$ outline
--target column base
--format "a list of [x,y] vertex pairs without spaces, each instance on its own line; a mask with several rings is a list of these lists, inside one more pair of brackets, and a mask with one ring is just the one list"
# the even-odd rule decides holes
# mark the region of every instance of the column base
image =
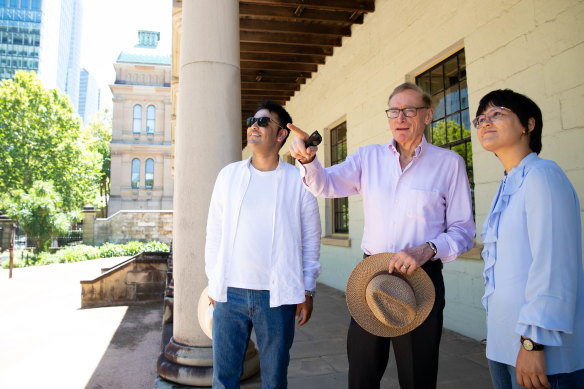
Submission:
[[[200,387],[210,387],[212,384],[213,369],[212,364],[212,347],[194,347],[177,343],[172,337],[157,361],[157,369],[159,376],[169,381],[185,385]],[[244,380],[257,374],[260,370],[259,355],[254,343],[250,340],[245,358],[243,372],[241,380]]]

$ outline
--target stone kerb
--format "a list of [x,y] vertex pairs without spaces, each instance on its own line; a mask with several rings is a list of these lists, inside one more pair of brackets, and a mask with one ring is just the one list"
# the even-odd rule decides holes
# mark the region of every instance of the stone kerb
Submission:
[[142,302],[162,300],[166,283],[167,261],[169,253],[143,253],[124,261],[105,272],[93,280],[84,280],[80,281],[82,289],[82,300],[81,307],[85,308],[124,305]]

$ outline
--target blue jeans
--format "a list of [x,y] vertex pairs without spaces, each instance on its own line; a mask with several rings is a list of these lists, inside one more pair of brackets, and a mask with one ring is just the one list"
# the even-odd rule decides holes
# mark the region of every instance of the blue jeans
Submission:
[[245,354],[253,326],[255,330],[260,358],[262,386],[263,389],[282,388],[287,388],[287,371],[290,358],[289,353],[294,338],[296,305],[283,305],[271,309],[269,305],[269,291],[263,290],[253,290],[234,288],[229,287],[227,293],[227,303],[216,302],[213,317],[212,341],[213,345],[213,388],[222,389],[239,388]]
[[[490,360],[488,360],[489,367],[494,388],[497,389],[522,389],[522,387],[517,383],[515,366],[513,366]],[[584,389],[584,369],[569,373],[565,373],[550,375],[547,376],[552,389]]]

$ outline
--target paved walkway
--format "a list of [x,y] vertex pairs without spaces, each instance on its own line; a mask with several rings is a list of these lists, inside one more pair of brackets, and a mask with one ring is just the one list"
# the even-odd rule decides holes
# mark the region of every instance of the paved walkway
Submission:
[[[156,360],[160,351],[162,303],[91,309],[80,309],[80,280],[99,276],[101,267],[110,267],[121,259],[101,259],[86,262],[14,269],[13,280],[8,280],[8,270],[0,270],[0,388],[153,388],[156,378]],[[339,389],[346,388],[347,365],[345,343],[349,317],[342,292],[320,284],[311,322],[297,330],[289,370],[289,388],[294,389]],[[445,329],[442,339],[438,388],[492,388],[484,355],[484,347],[477,342]],[[395,370],[395,362],[392,356],[381,388],[398,388]],[[177,388],[181,385],[170,385]]]

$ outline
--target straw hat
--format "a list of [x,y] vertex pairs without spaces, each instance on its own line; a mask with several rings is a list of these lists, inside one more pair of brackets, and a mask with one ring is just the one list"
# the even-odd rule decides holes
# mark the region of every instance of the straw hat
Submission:
[[390,275],[388,271],[389,261],[396,254],[390,253],[383,253],[373,255],[361,261],[353,270],[348,280],[346,290],[346,300],[350,314],[363,329],[377,336],[386,337],[396,337],[407,333],[418,327],[428,316],[434,304],[435,296],[435,291],[432,281],[423,269],[417,268],[412,275],[403,274],[395,271]]
[[208,287],[205,287],[200,296],[198,304],[198,320],[201,327],[204,333],[212,340],[212,333],[213,311],[213,307],[210,303],[208,296]]

